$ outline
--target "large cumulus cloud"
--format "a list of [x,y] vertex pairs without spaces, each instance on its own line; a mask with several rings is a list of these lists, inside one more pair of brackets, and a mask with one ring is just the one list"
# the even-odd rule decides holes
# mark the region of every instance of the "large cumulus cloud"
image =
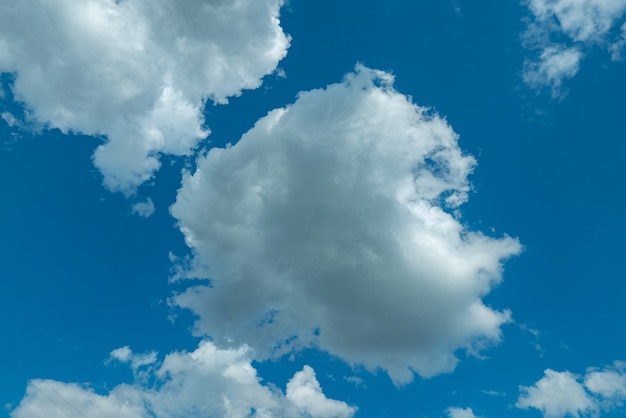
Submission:
[[159,165],[158,153],[186,155],[210,132],[203,125],[202,108],[206,99],[224,104],[228,97],[259,86],[263,76],[275,70],[277,64],[286,54],[290,41],[280,27],[279,10],[284,0],[240,0],[236,1],[206,0],[171,1],[167,0],[35,0],[31,1],[1,0],[0,5],[0,71],[15,73],[14,92],[17,99],[25,103],[34,118],[60,130],[107,136],[108,140],[94,155],[95,164],[103,172],[105,184],[111,189],[130,193],[140,184],[150,178]]
[[500,326],[511,318],[509,312],[492,309],[480,300],[501,278],[502,260],[521,251],[517,240],[506,237],[497,239],[466,229],[451,212],[466,200],[470,187],[468,179],[476,160],[460,151],[456,135],[446,120],[412,103],[409,98],[393,90],[391,74],[359,66],[340,83],[300,94],[293,105],[270,112],[232,147],[211,149],[198,163],[197,172],[186,176],[171,211],[194,254],[187,276],[210,277],[210,285],[196,284],[171,299],[178,306],[191,309],[198,315],[195,332],[212,336],[218,344],[249,343],[260,359],[314,345],[352,363],[385,369],[397,384],[411,381],[414,371],[425,377],[452,370],[458,361],[454,354],[459,348],[474,350],[500,339]]
[[130,418],[219,417],[240,418],[252,416],[258,417],[321,418],[350,418],[357,410],[343,402],[327,398],[323,393],[312,368],[306,366],[289,381],[285,393],[270,385],[263,385],[251,363],[249,348],[219,349],[209,341],[203,341],[194,352],[171,352],[158,364],[156,354],[134,354],[127,346],[111,352],[111,359],[129,363],[135,372],[140,371],[138,381],[132,384],[122,384],[103,394],[98,393],[88,386],[42,379],[30,381],[25,396],[18,407],[11,412],[11,418],[87,416],[94,418]]

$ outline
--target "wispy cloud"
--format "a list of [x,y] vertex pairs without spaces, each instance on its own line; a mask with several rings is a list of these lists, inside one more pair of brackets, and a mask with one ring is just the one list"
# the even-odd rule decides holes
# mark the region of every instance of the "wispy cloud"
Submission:
[[[564,81],[575,76],[578,72],[586,50],[592,45],[604,46],[608,40],[615,37],[613,29],[626,10],[626,0],[523,0],[522,2],[528,9],[530,15],[528,27],[523,37],[524,45],[535,54],[526,60],[522,76],[525,82],[532,87],[539,89],[546,87],[551,89],[553,97],[559,97],[563,91],[562,87]],[[612,41],[607,48],[615,59],[618,55],[615,51],[621,49],[619,41]]]
[[482,393],[491,396],[496,396],[501,397],[499,396],[504,396],[507,395],[503,392],[492,390],[481,390]]
[[626,46],[626,23],[624,23],[621,28],[621,35],[618,40],[613,43],[610,47],[611,56],[614,61],[621,61],[623,58],[624,47]]
[[564,80],[574,77],[578,73],[581,60],[583,56],[582,52],[576,47],[567,48],[557,45],[553,45],[542,50],[537,61],[526,61],[523,75],[523,80],[532,87],[539,88],[550,86],[554,98],[560,96],[562,92],[561,88]]
[[5,111],[0,114],[0,116],[9,127],[20,127],[21,123],[11,112]]

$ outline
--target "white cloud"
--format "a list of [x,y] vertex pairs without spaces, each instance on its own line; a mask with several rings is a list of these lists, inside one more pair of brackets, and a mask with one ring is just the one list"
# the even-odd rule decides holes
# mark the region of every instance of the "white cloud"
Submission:
[[131,368],[135,371],[140,368],[146,366],[154,364],[157,360],[157,352],[152,352],[140,354],[133,353],[130,348],[131,347],[126,346],[114,350],[110,353],[110,357],[108,362],[114,360],[118,361],[122,363],[130,363]]
[[454,351],[464,348],[474,350],[501,339],[500,326],[510,320],[510,313],[485,306],[480,298],[501,280],[502,260],[521,251],[519,241],[509,238],[496,239],[468,230],[443,208],[455,208],[466,200],[470,187],[468,179],[476,160],[460,151],[457,135],[444,119],[411,103],[409,98],[393,90],[391,74],[360,67],[338,84],[300,94],[293,105],[270,112],[234,145],[225,149],[215,148],[198,161],[198,171],[185,177],[172,212],[195,256],[188,276],[211,277],[211,286],[196,285],[171,299],[178,306],[191,309],[199,316],[195,332],[222,342],[234,341],[251,345],[260,359],[307,347],[318,347],[351,363],[363,364],[371,370],[382,367],[398,385],[412,380],[414,371],[425,377],[453,370],[457,362]]
[[[554,96],[558,96],[561,85],[564,80],[573,77],[578,72],[583,53],[591,44],[604,44],[607,37],[613,37],[612,30],[626,10],[626,0],[522,0],[528,8],[531,16],[529,26],[524,38],[526,46],[538,51],[538,55],[526,61],[523,76],[525,82],[534,88],[551,87]],[[614,59],[620,55],[615,51],[621,47],[618,40],[609,47]]]
[[[153,384],[141,383],[119,385],[105,395],[98,394],[89,386],[45,380],[34,380],[29,383],[25,396],[18,407],[10,413],[12,418],[28,418],[38,416],[57,418],[72,416],[139,418],[201,417],[212,416],[240,418],[251,416],[268,417],[326,417],[349,418],[357,411],[343,402],[329,399],[323,394],[312,369],[307,366],[288,382],[286,396],[276,387],[262,385],[251,363],[249,350],[245,348],[220,350],[210,342],[204,340],[194,352],[176,352],[169,354],[157,368],[151,369]],[[142,357],[124,347],[111,353],[112,357],[128,360]]]
[[583,384],[579,382],[579,377],[569,372],[557,372],[550,369],[547,369],[543,378],[538,381],[533,387],[520,387],[521,394],[516,405],[519,408],[523,409],[534,408],[540,410],[546,418],[553,418],[564,417],[569,414],[575,417],[595,411],[597,407],[595,401],[585,390]]
[[600,397],[602,406],[609,409],[614,407],[621,406],[626,399],[626,363],[622,362],[615,362],[614,366],[601,369],[592,368],[588,370],[584,380],[584,384],[588,391]]
[[365,380],[357,376],[344,376],[344,380],[345,380],[350,383],[357,387],[366,388],[366,384]]
[[524,81],[531,86],[537,88],[548,86],[552,88],[553,96],[559,96],[562,83],[565,79],[574,77],[577,73],[582,55],[581,51],[577,47],[566,48],[559,46],[551,46],[545,48],[541,53],[537,62],[527,61],[523,76]]
[[349,417],[353,415],[354,409],[343,402],[327,399],[323,393],[319,383],[316,378],[314,370],[308,366],[304,366],[303,370],[295,374],[293,378],[287,383],[286,398],[299,407],[303,411],[307,411],[312,417],[327,418]]
[[626,9],[626,0],[529,0],[528,6],[535,19],[542,24],[548,26],[556,26],[562,32],[574,41],[597,41],[609,31],[614,24],[616,20],[620,18]]
[[116,360],[121,362],[124,363],[131,361],[133,355],[132,351],[129,346],[125,346],[111,351],[110,355],[110,359]]
[[470,408],[463,408],[451,407],[446,410],[449,418],[479,418],[478,416],[474,415],[473,410]]
[[206,99],[224,104],[228,97],[239,95],[243,89],[253,89],[260,85],[262,77],[273,72],[289,46],[289,40],[280,27],[279,12],[284,0],[243,0],[235,2],[192,0],[177,3],[166,0],[86,0],[78,2],[70,0],[35,0],[26,2],[0,2],[0,71],[17,73],[14,86],[15,97],[26,104],[34,118],[64,132],[73,131],[91,135],[106,135],[109,140],[95,152],[94,162],[104,175],[104,182],[110,189],[130,193],[140,184],[150,178],[159,166],[159,154],[188,155],[209,132],[203,125],[202,109]]
[[143,202],[139,202],[132,205],[132,213],[145,218],[149,217],[155,212],[155,207],[153,202],[149,197]]
[[558,418],[570,415],[575,417],[584,416],[596,416],[600,410],[610,410],[622,406],[626,396],[626,363],[617,362],[612,366],[602,369],[590,368],[582,378],[567,371],[559,372],[547,369],[543,378],[530,387],[520,387],[521,394],[516,406],[523,409],[534,408],[540,410],[546,418]]

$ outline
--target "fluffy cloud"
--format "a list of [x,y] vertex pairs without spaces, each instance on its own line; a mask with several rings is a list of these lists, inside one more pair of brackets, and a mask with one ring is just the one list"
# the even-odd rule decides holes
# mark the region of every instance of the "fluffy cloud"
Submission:
[[540,410],[546,418],[555,418],[564,417],[568,414],[578,418],[580,413],[585,414],[596,410],[596,405],[594,399],[588,395],[583,386],[579,381],[577,376],[569,372],[556,372],[550,369],[547,369],[543,378],[538,381],[533,387],[520,387],[521,394],[516,405],[518,408],[527,409],[531,407]]
[[[583,50],[593,43],[602,44],[607,36],[614,36],[611,32],[617,22],[626,10],[626,0],[524,0],[531,15],[529,27],[525,35],[526,46],[537,51],[537,57],[527,60],[523,77],[526,82],[534,87],[540,88],[545,86],[552,87],[553,95],[558,96],[562,81],[573,76],[578,72],[579,63],[583,56]],[[619,55],[617,49],[622,48],[618,41],[609,47],[615,60]]]
[[[262,385],[250,362],[249,351],[245,346],[237,349],[222,350],[205,340],[194,352],[175,352],[166,356],[159,366],[151,366],[154,362],[141,361],[136,367],[149,367],[147,371],[154,384],[141,383],[119,385],[105,395],[99,394],[87,386],[46,380],[36,380],[29,382],[25,397],[17,408],[10,413],[12,418],[43,416],[51,418],[74,416],[136,418],[202,417],[213,416],[237,418],[250,416],[269,417],[284,417],[347,418],[353,416],[355,409],[342,402],[326,398],[323,393],[312,369],[307,366],[289,381],[286,395],[275,387]],[[135,355],[127,346],[111,352],[111,357],[126,362],[133,362],[138,359],[152,359],[153,354]]]
[[197,172],[186,176],[171,211],[194,254],[188,275],[211,279],[210,285],[198,284],[172,298],[173,303],[197,313],[196,334],[209,335],[219,342],[250,343],[260,359],[307,347],[317,347],[352,363],[364,364],[368,369],[384,368],[398,384],[412,380],[414,371],[425,377],[453,370],[458,360],[453,353],[459,349],[475,350],[501,339],[500,326],[510,320],[510,313],[485,306],[481,299],[501,280],[502,260],[521,251],[518,241],[508,237],[496,239],[468,230],[450,212],[464,202],[470,189],[468,179],[476,160],[460,151],[457,135],[445,120],[393,90],[391,74],[358,66],[356,72],[347,75],[342,83],[299,94],[295,104],[272,111],[231,147],[211,149],[198,163]]
[[470,408],[463,408],[451,407],[446,410],[446,414],[447,413],[449,418],[480,418],[475,415],[474,414],[472,409]]
[[109,361],[113,360],[118,361],[122,363],[128,363],[135,372],[142,367],[147,366],[153,364],[157,361],[157,352],[152,352],[141,354],[137,354],[133,353],[130,347],[126,346],[114,350],[110,353],[110,357]]
[[308,412],[312,417],[327,418],[346,417],[351,416],[354,410],[343,402],[327,399],[323,393],[314,371],[310,366],[304,366],[303,370],[295,374],[293,378],[287,383],[286,398],[302,410]]
[[26,104],[34,118],[62,131],[108,136],[107,142],[96,150],[93,161],[103,174],[105,183],[110,189],[132,194],[136,186],[150,178],[159,166],[158,154],[188,155],[209,132],[203,125],[202,107],[207,99],[217,103],[225,103],[229,97],[259,86],[263,76],[274,71],[278,62],[286,55],[290,40],[282,31],[278,17],[283,0],[243,0],[234,2],[194,0],[172,2],[168,0],[87,0],[19,1],[0,1],[0,71],[17,73],[13,88],[16,99]]
[[155,207],[153,201],[149,198],[147,198],[146,201],[136,203],[132,205],[132,213],[145,218],[149,217],[155,212]]
[[557,372],[549,369],[545,371],[544,377],[530,387],[520,387],[521,394],[516,406],[523,409],[534,408],[540,410],[546,418],[559,418],[567,416],[577,417],[582,416],[595,416],[601,410],[610,410],[623,405],[626,395],[626,363],[617,362],[612,366],[603,369],[589,368],[583,378],[567,371],[563,372]]
[[596,395],[600,398],[600,403],[604,408],[608,409],[623,405],[623,403],[626,399],[626,363],[622,362],[615,362],[613,366],[607,367],[603,369],[592,368],[587,371],[584,380],[584,384],[588,391]]

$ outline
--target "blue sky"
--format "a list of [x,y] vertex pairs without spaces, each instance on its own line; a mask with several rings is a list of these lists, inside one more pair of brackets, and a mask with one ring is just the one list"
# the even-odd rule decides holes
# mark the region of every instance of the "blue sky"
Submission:
[[169,2],[134,0],[0,2],[0,158],[2,286],[0,353],[0,415],[11,417],[408,417],[622,417],[626,395],[626,338],[619,324],[625,315],[622,255],[626,230],[621,204],[626,68],[626,0],[432,1],[404,2],[267,0]]

